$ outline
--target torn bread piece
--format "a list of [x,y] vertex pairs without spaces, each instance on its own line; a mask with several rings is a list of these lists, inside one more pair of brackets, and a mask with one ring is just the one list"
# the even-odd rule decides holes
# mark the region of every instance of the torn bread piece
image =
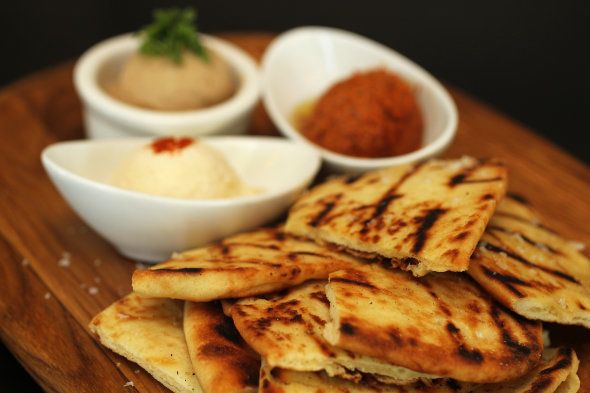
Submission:
[[197,377],[205,393],[254,393],[258,391],[258,383],[260,364],[259,356],[246,345],[236,330],[231,319],[224,315],[218,302],[201,303],[185,302],[184,311],[184,332],[192,364]]
[[452,380],[437,379],[429,383],[419,382],[407,385],[384,384],[369,376],[365,376],[360,382],[356,382],[336,377],[330,377],[325,371],[299,371],[272,367],[264,362],[260,371],[260,393],[356,393],[464,393],[456,388],[456,383]]
[[95,334],[103,345],[139,365],[170,390],[178,393],[203,392],[193,369],[185,340],[182,323],[183,315],[182,302],[166,299],[155,299],[145,298],[132,293],[114,303],[93,318],[89,325],[89,329]]
[[574,351],[566,347],[556,349],[548,349],[544,352],[541,360],[537,366],[523,377],[511,381],[493,384],[474,384],[442,379],[435,380],[430,384],[419,382],[406,386],[385,385],[369,378],[358,384],[338,378],[333,378],[322,372],[304,372],[274,368],[263,362],[260,374],[261,393],[315,393],[320,391],[325,393],[469,393],[574,393],[578,391],[580,384],[577,374],[578,360]]
[[545,349],[540,362],[533,370],[522,377],[515,380],[501,383],[473,386],[469,392],[476,393],[576,393],[580,386],[580,381],[577,375],[579,361],[574,350],[570,348],[562,347],[557,348],[549,348]]
[[515,312],[530,319],[572,325],[580,325],[590,329],[590,260],[583,255],[574,244],[542,225],[534,210],[520,198],[509,197],[502,202],[489,224],[472,258],[472,262],[468,273],[497,300]]
[[498,203],[503,198],[506,189],[507,175],[505,166],[496,160],[481,160],[465,157],[452,160],[432,160],[419,164],[399,166],[366,173],[359,177],[341,177],[330,180],[312,189],[297,201],[290,211],[285,230],[293,235],[308,237],[324,244],[336,245],[355,255],[372,258],[376,257],[391,258],[401,269],[410,271],[416,276],[423,276],[429,272],[464,271],[468,269],[469,259]]
[[321,334],[329,317],[329,305],[325,293],[326,281],[313,281],[275,295],[271,295],[266,298],[248,298],[237,301],[230,309],[231,315],[239,332],[249,345],[263,357],[270,366],[303,371],[314,371],[325,370],[328,376],[338,376],[344,379],[360,382],[365,374],[371,374],[374,379],[387,383],[406,384],[421,379],[430,379],[434,377],[335,347],[327,343]]
[[336,272],[330,275],[326,291],[330,304],[330,319],[326,325],[324,336],[333,345],[353,352],[378,359],[419,372],[470,382],[487,383],[503,381],[519,377],[530,371],[539,360],[543,348],[541,323],[528,321],[503,309],[467,275],[452,273],[434,273],[418,279],[406,272],[374,264],[352,270]]
[[150,297],[165,297],[200,302],[229,298],[250,296],[272,292],[297,285],[309,279],[326,279],[329,273],[341,269],[363,264],[359,259],[329,247],[318,245],[311,241],[297,238],[286,234],[279,229],[261,229],[253,232],[237,235],[210,246],[178,254],[168,261],[146,270],[136,270],[133,275],[133,289],[139,294]]

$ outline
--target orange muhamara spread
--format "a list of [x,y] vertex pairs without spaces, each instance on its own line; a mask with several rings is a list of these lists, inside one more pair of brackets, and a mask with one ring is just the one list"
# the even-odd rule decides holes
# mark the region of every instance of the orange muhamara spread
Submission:
[[413,89],[409,84],[396,75],[383,69],[378,69],[354,74],[349,78],[337,83],[321,96],[308,115],[301,117],[298,125],[302,134],[312,142],[334,152],[357,157],[376,158],[406,154],[419,148],[421,144],[423,124],[420,109],[415,99]]

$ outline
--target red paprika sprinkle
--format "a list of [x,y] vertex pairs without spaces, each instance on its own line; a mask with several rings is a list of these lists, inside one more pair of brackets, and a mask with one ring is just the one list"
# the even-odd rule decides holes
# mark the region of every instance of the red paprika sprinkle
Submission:
[[348,79],[338,82],[322,95],[309,116],[301,121],[300,128],[303,135],[313,142],[329,150],[342,154],[359,157],[385,157],[409,153],[419,148],[422,141],[423,124],[422,117],[411,86],[397,75],[383,69],[378,69],[354,74]]
[[155,154],[164,153],[162,152],[173,153],[179,151],[195,142],[195,140],[189,137],[164,137],[155,140],[151,143],[151,147]]

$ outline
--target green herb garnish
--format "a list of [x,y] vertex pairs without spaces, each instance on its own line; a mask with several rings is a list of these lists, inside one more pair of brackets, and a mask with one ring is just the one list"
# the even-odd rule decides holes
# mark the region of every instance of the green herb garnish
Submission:
[[196,14],[195,10],[188,8],[183,10],[178,8],[172,8],[168,9],[158,9],[153,12],[153,23],[143,28],[139,33],[143,37],[143,41],[140,47],[140,53],[152,56],[164,56],[168,57],[177,64],[181,63],[183,50],[188,50],[200,57],[205,61],[209,60],[208,55],[201,42],[196,25]]

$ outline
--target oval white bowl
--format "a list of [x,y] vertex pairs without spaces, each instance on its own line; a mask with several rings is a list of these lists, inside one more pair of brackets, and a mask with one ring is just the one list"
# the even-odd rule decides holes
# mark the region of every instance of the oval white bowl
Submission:
[[74,71],[74,84],[83,104],[86,133],[91,138],[99,138],[182,134],[195,136],[220,133],[233,134],[244,132],[249,124],[251,113],[259,97],[260,91],[260,75],[254,60],[246,53],[234,45],[224,40],[206,35],[201,35],[204,45],[219,54],[231,67],[236,75],[239,85],[234,95],[222,103],[206,108],[188,111],[156,111],[128,104],[109,95],[102,86],[105,80],[112,80],[120,71],[126,59],[139,48],[139,40],[134,34],[126,34],[105,40],[86,51],[77,62]]
[[[450,144],[455,135],[457,126],[457,111],[454,102],[443,86],[427,72],[410,60],[389,48],[359,35],[337,29],[322,27],[302,27],[285,32],[272,42],[262,59],[262,92],[264,105],[272,120],[286,137],[305,143],[319,151],[331,170],[341,172],[363,172],[369,170],[419,161],[438,155]],[[332,152],[310,142],[294,127],[291,121],[295,109],[302,103],[317,98],[337,81],[351,76],[355,72],[378,67],[389,69],[402,77],[415,87],[417,101],[422,111],[424,122],[424,139],[422,148],[408,154],[391,157],[373,159],[357,158]]]
[[304,145],[283,139],[255,137],[211,137],[200,139],[222,152],[244,182],[252,186],[261,188],[264,192],[256,195],[214,200],[194,200],[159,197],[121,189],[109,184],[112,174],[132,152],[151,141],[146,138],[60,142],[47,147],[42,153],[42,162],[51,179],[66,200],[86,223],[111,243],[124,255],[134,259],[152,262],[165,260],[174,252],[204,245],[235,233],[248,230],[268,223],[284,212],[313,179],[319,168],[321,161],[318,154]]

